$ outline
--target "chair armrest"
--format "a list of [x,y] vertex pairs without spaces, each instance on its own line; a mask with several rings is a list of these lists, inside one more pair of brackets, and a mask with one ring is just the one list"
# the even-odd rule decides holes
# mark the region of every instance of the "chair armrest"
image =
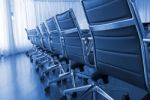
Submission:
[[144,37],[143,42],[148,43],[150,43],[150,38],[145,38]]
[[150,43],[150,33],[147,33],[147,34],[146,38],[143,38],[143,42],[148,43]]

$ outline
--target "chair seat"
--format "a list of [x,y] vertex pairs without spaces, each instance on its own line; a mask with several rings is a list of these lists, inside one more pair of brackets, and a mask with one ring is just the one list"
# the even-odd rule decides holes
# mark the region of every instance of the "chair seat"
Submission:
[[67,59],[67,58],[62,56],[62,57],[59,58],[59,61],[62,62],[66,62],[66,64],[69,64],[69,59]]
[[84,64],[76,62],[71,62],[71,66],[70,64],[71,68],[71,69],[75,70],[76,69],[80,69],[81,72],[85,71],[84,70]]

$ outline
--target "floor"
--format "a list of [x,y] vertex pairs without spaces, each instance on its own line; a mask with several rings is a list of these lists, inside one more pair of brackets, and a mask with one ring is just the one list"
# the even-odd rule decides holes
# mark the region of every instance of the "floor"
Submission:
[[[0,100],[59,100],[60,95],[62,92],[62,91],[64,88],[68,88],[70,85],[71,83],[68,79],[68,84],[60,86],[56,84],[52,84],[51,87],[50,92],[51,93],[46,96],[43,90],[44,85],[40,82],[39,76],[36,72],[34,68],[35,65],[31,64],[30,60],[26,56],[25,54],[19,54],[19,55],[7,57],[8,58],[2,58],[0,61]],[[141,98],[146,92],[140,89],[123,82],[113,78],[110,78],[110,84],[105,86],[106,89],[109,94],[117,100],[121,100],[121,98],[122,94],[126,94],[126,90],[127,92],[128,90],[131,97],[131,100],[141,100]],[[92,100],[90,95],[86,98],[84,99],[88,100]],[[98,100],[103,100],[99,98],[103,98],[97,96]],[[78,84],[81,83],[80,79],[78,83]]]
[[0,100],[48,100],[45,95],[41,84],[39,80],[39,78],[34,69],[32,64],[30,62],[28,58],[23,54],[15,56],[13,56],[6,58],[2,58],[0,61]]

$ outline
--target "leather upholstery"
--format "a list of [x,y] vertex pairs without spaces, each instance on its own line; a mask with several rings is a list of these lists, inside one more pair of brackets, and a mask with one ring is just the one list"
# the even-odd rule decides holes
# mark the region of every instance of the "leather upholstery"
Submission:
[[50,37],[53,37],[51,38],[52,44],[51,42],[51,47],[54,53],[61,55],[63,55],[63,51],[61,42],[60,41],[60,34],[55,23],[53,18],[50,19],[46,21],[46,22],[50,32]]
[[43,33],[42,38],[43,36],[43,44],[46,50],[51,51],[50,42],[50,37],[48,33],[47,29],[44,23],[41,24],[41,29]]
[[128,0],[83,0],[84,4],[85,5],[83,5],[86,11],[88,22],[89,20],[90,24],[97,24],[109,22],[114,21],[121,20],[127,18],[131,18],[132,16],[130,12],[128,5],[127,7],[127,3],[126,1]]

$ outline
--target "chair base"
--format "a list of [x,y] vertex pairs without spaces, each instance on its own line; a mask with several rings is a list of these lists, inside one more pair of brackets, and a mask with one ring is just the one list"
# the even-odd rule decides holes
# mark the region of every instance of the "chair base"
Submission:
[[[75,88],[64,90],[63,94],[65,95],[68,94],[81,91],[86,91],[76,100],[83,100],[86,96],[88,94],[91,92],[96,92],[108,100],[114,100],[112,97],[107,94],[104,90],[99,87],[95,85],[90,84],[90,85],[83,86]],[[94,96],[93,98],[95,98]]]
[[102,74],[97,71],[98,72],[93,73],[92,76],[92,80],[96,82],[100,79],[102,80],[104,84],[108,84],[109,82],[108,75],[106,75]]

